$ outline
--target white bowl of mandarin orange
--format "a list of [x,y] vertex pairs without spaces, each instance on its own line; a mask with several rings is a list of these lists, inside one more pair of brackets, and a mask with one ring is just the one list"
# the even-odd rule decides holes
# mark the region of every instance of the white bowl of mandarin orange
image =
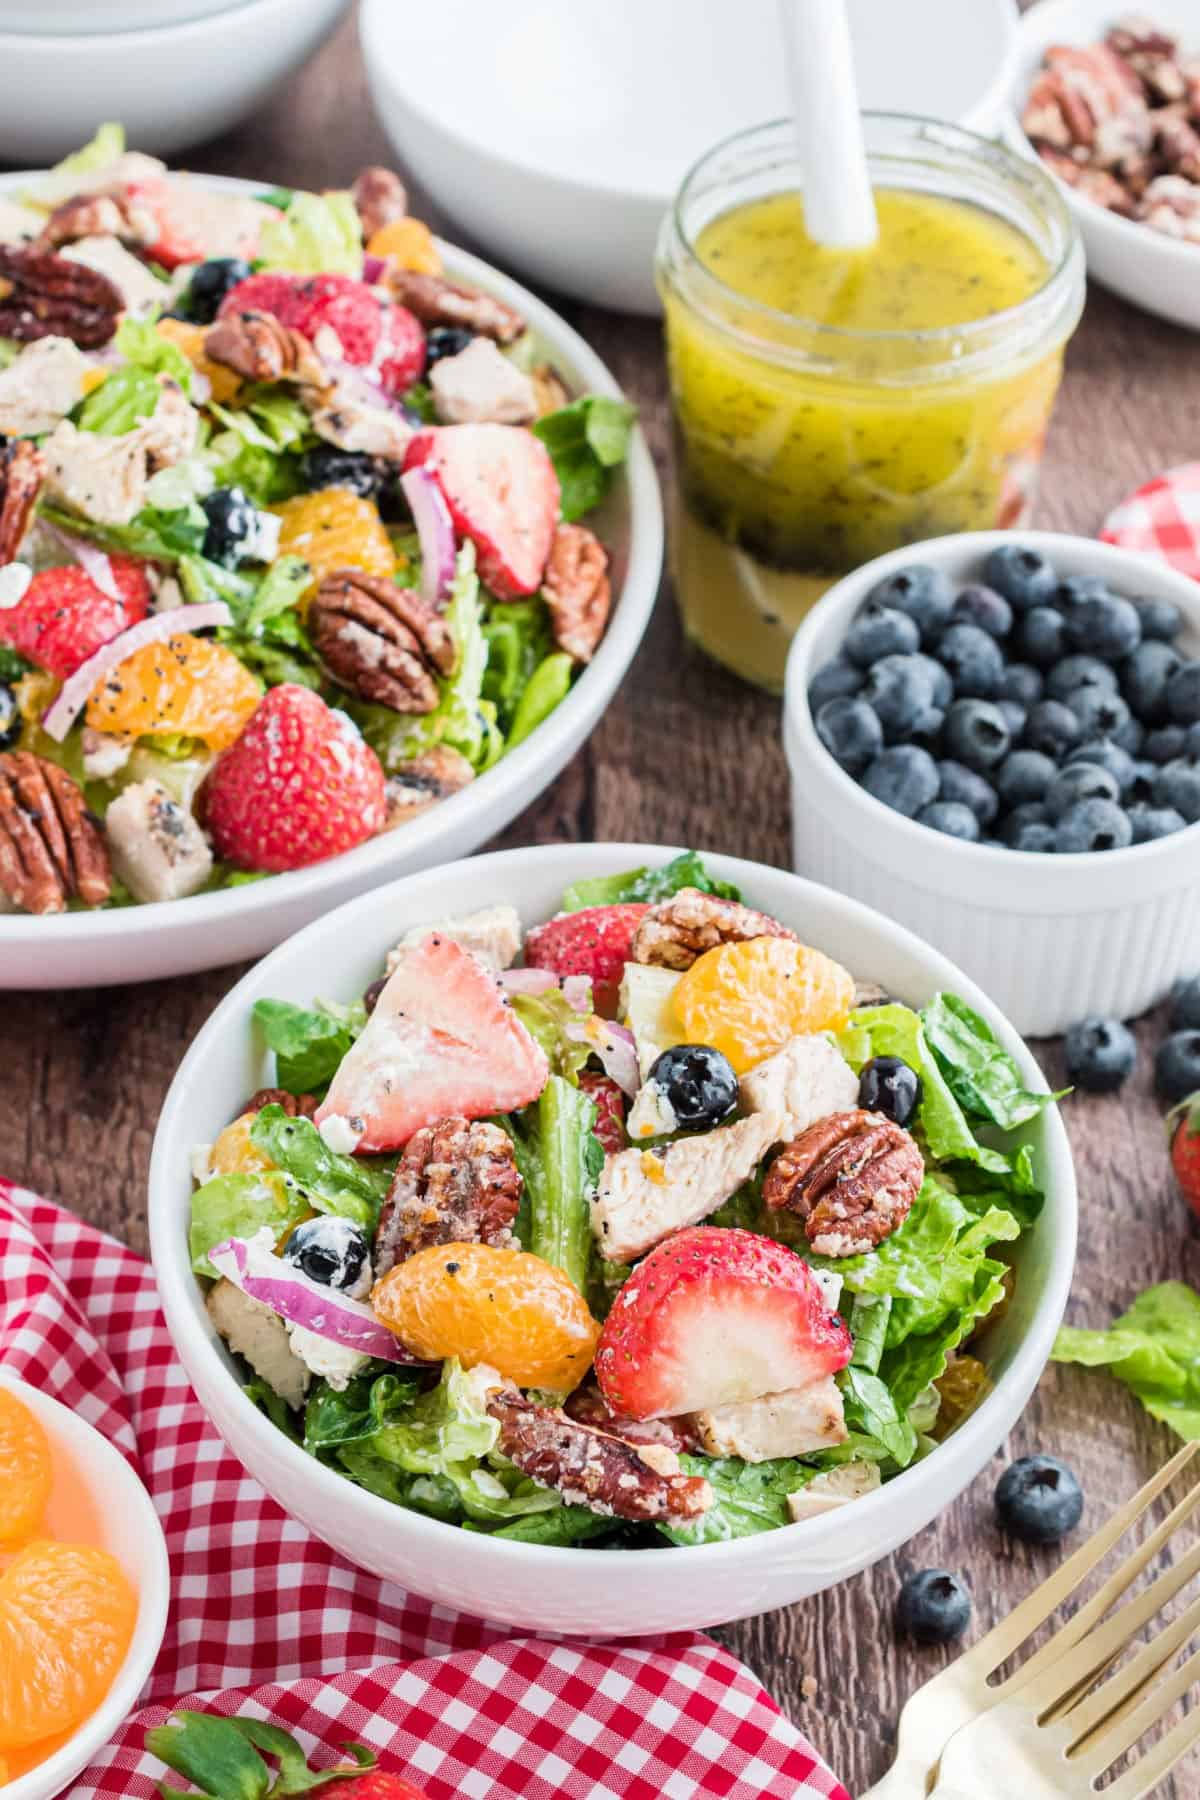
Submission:
[[61,1791],[104,1745],[132,1708],[159,1652],[168,1612],[169,1571],[162,1531],[150,1497],[124,1457],[99,1432],[54,1399],[0,1370],[0,1729],[0,1782],[7,1800],[45,1800]]

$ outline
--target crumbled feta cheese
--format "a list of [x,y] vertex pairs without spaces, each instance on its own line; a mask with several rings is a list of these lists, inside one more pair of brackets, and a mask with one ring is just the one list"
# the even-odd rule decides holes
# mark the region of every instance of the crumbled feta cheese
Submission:
[[351,1380],[369,1365],[369,1357],[293,1323],[287,1323],[288,1337],[292,1351],[314,1375],[324,1378],[335,1391],[343,1391]]
[[632,1142],[663,1136],[678,1130],[679,1122],[665,1090],[658,1082],[647,1081],[638,1091],[626,1121],[627,1134]]
[[0,567],[0,610],[8,610],[17,606],[23,598],[31,583],[33,576],[32,568],[21,562],[12,562]]
[[336,1154],[352,1155],[363,1135],[361,1128],[356,1130],[349,1119],[340,1115],[335,1114],[325,1117],[318,1128],[320,1135],[328,1148]]
[[[832,1271],[812,1269],[812,1273],[830,1311],[836,1311],[844,1284],[844,1277]],[[860,1296],[860,1302],[868,1298]]]

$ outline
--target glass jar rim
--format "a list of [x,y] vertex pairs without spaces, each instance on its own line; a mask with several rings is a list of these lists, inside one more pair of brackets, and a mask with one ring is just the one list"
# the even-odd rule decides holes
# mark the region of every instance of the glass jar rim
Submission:
[[[871,330],[831,324],[770,305],[731,286],[703,261],[682,216],[693,184],[711,162],[740,146],[776,133],[793,133],[792,119],[778,118],[740,129],[717,142],[696,159],[683,178],[668,215],[674,235],[707,287],[743,314],[813,334],[814,339],[846,346],[916,342],[933,347],[940,342],[955,345],[993,333],[1037,308],[1078,267],[1082,272],[1082,247],[1075,219],[1053,180],[1038,163],[1020,155],[1004,143],[954,123],[921,115],[875,109],[862,111],[865,125],[879,124],[913,128],[913,140],[974,153],[992,163],[1003,163],[1045,209],[1056,234],[1058,254],[1035,291],[1012,305],[962,323],[918,329]],[[868,162],[889,152],[867,147]],[[751,336],[740,328],[735,335]]]

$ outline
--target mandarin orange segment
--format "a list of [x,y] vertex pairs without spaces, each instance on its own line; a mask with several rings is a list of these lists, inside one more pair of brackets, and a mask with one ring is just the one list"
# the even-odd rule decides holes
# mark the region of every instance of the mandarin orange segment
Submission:
[[0,1543],[12,1544],[31,1536],[39,1527],[50,1494],[52,1479],[52,1463],[49,1443],[39,1421],[22,1401],[9,1390],[0,1387]]
[[352,567],[382,578],[392,578],[396,565],[396,554],[375,503],[343,487],[333,487],[294,497],[274,508],[282,522],[278,554],[299,556],[311,565],[316,581],[341,568]]
[[432,233],[422,220],[406,216],[391,221],[377,230],[367,242],[366,249],[369,255],[390,261],[401,269],[432,275],[441,275],[443,266]]
[[820,951],[787,939],[764,937],[719,946],[703,954],[681,978],[672,995],[670,1005],[686,1041],[710,1045],[724,1052],[739,1075],[776,1052],[793,1036],[841,1029],[853,1008],[854,980],[848,972]]
[[113,1555],[90,1546],[38,1541],[27,1545],[0,1575],[0,1751],[17,1750],[53,1734],[73,1729],[96,1708],[107,1692],[127,1653],[137,1617],[137,1596]]
[[261,686],[233,653],[217,642],[182,632],[164,643],[146,644],[110,671],[88,701],[86,720],[94,729],[127,738],[159,734],[178,734],[199,739],[215,751],[227,748],[240,734],[262,697]]
[[204,351],[208,328],[182,320],[163,318],[156,322],[156,332],[178,348],[197,372],[205,377],[210,385],[212,399],[219,405],[226,405],[236,398],[243,384],[241,378],[232,370],[211,360]]
[[236,1119],[220,1133],[212,1147],[209,1158],[210,1169],[214,1174],[255,1173],[269,1170],[275,1167],[268,1155],[250,1139],[250,1131],[257,1114],[247,1113]]
[[472,1243],[454,1243],[421,1250],[390,1271],[377,1285],[371,1299],[378,1317],[416,1355],[433,1360],[456,1356],[466,1368],[486,1363],[518,1385],[566,1393],[575,1388],[590,1368],[600,1331],[579,1291],[564,1273],[529,1253]]

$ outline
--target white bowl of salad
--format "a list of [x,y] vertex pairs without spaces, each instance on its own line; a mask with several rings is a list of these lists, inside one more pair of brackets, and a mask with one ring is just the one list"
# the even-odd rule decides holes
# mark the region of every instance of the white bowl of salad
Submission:
[[238,984],[198,1035],[170,1088],[153,1147],[149,1210],[152,1251],[170,1332],[203,1404],[233,1450],[282,1506],[355,1563],[443,1603],[529,1630],[624,1635],[714,1623],[784,1605],[854,1574],[919,1531],[977,1474],[1015,1423],[1045,1363],[1070,1285],[1076,1230],[1075,1182],[1065,1131],[1034,1058],[997,1010],[951,963],[879,914],[782,871],[721,856],[612,843],[504,852],[409,878],[354,901],[281,946]]
[[0,986],[71,986],[171,975],[259,953],[313,917],[382,878],[467,853],[506,825],[557,773],[594,726],[628,668],[652,608],[662,562],[661,508],[651,458],[609,373],[577,335],[523,288],[431,236],[389,170],[365,169],[347,192],[320,196],[171,173],[109,128],[59,169],[0,181]]

